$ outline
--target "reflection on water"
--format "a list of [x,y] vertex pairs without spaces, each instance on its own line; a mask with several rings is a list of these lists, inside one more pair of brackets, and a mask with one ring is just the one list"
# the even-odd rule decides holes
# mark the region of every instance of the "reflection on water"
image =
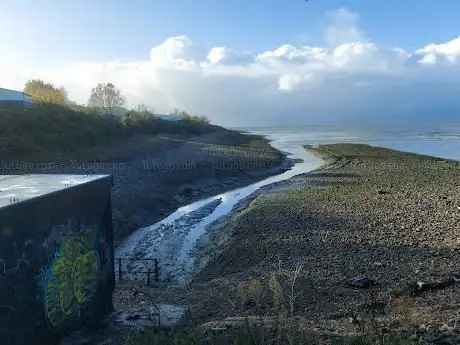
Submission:
[[269,127],[265,128],[257,128],[245,129],[257,134],[262,134],[284,147],[288,146],[297,147],[307,144],[312,145],[338,143],[366,143],[372,145],[385,147],[400,150],[452,159],[460,160],[460,123],[447,123],[428,126],[426,125],[418,127],[415,124],[412,128],[391,126],[379,127],[366,125],[358,126],[305,126],[278,128]]
[[[245,187],[240,188],[195,202],[180,208],[163,220],[151,226],[136,231],[117,249],[116,256],[132,258],[157,258],[162,262],[163,278],[180,282],[184,279],[192,265],[192,258],[189,254],[198,239],[205,231],[208,225],[230,212],[239,201],[249,196],[261,187],[290,178],[294,176],[311,170],[321,165],[322,161],[318,158],[307,154],[303,148],[290,145],[285,146],[281,143],[274,142],[274,146],[281,150],[290,152],[289,157],[293,159],[303,159],[303,162],[296,163],[292,169]],[[221,202],[209,213],[205,212],[203,217],[198,222],[195,218],[193,222],[188,221],[181,222],[189,215],[201,209],[209,208],[217,199]],[[165,235],[164,231],[170,231],[172,225],[175,235],[172,239],[169,233]],[[132,271],[136,269],[134,261],[128,269]]]

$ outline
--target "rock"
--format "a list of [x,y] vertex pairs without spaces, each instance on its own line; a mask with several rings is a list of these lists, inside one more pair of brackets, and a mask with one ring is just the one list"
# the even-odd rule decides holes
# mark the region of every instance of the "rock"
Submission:
[[114,341],[112,338],[108,338],[108,339],[103,340],[97,343],[97,345],[111,345],[115,342]]
[[348,280],[348,285],[352,287],[359,288],[369,288],[373,286],[377,285],[375,281],[365,276],[357,276],[359,277],[350,278],[352,279]]
[[447,338],[445,339],[441,339],[437,341],[436,342],[437,345],[453,345],[458,344],[458,340]]
[[377,190],[377,193],[381,195],[385,194],[389,194],[389,192],[381,189]]
[[440,327],[440,331],[451,331],[451,327],[449,326],[450,325],[444,324]]
[[421,324],[418,328],[417,333],[425,333],[427,328],[428,327],[424,324]]
[[435,327],[434,329],[433,325],[427,325],[426,330],[426,332],[431,334],[435,332]]
[[136,320],[140,318],[140,315],[136,314],[132,315],[130,315],[126,316],[126,320]]
[[409,287],[409,291],[410,291],[412,295],[418,295],[426,291],[431,291],[440,290],[453,285],[459,281],[460,280],[456,277],[449,277],[440,281],[432,282],[418,281],[410,284]]

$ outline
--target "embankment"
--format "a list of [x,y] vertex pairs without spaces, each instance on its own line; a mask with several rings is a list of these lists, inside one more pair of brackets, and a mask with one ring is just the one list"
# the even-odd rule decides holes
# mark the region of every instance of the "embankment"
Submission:
[[[291,164],[281,153],[270,146],[267,140],[259,136],[248,135],[214,126],[211,133],[196,135],[166,134],[154,136],[142,135],[134,135],[119,143],[112,144],[93,150],[82,150],[75,154],[57,154],[42,155],[34,159],[12,155],[10,160],[1,160],[0,174],[49,173],[78,174],[110,174],[114,176],[114,186],[112,190],[115,238],[117,242],[138,228],[153,224],[165,217],[179,207],[200,199],[250,184],[271,175],[287,170]],[[30,151],[28,157],[32,157]]]

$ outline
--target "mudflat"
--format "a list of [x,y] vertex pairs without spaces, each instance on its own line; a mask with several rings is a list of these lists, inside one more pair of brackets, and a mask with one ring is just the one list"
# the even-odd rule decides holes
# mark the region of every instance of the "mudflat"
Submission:
[[[460,315],[460,297],[457,284],[460,272],[460,162],[358,144],[334,144],[305,148],[326,160],[326,164],[319,169],[283,182],[250,199],[230,216],[209,228],[207,244],[201,251],[197,266],[197,273],[186,294],[190,303],[192,315],[201,322],[221,320],[233,316],[277,316],[284,314],[300,317],[308,321],[309,329],[322,330],[336,334],[354,332],[365,324],[370,324],[378,330],[416,329],[415,336],[437,336],[443,332],[455,337],[460,328],[456,321]],[[348,280],[363,274],[378,285],[368,288],[353,288],[347,284]],[[291,284],[295,275],[295,284]]]
[[142,136],[138,135],[128,139],[124,142],[97,149],[89,150],[74,154],[48,155],[40,160],[28,160],[24,159],[0,162],[0,174],[54,173],[67,174],[109,174],[113,176],[112,200],[115,238],[117,243],[138,228],[150,225],[164,218],[179,207],[200,199],[253,183],[271,175],[277,174],[289,169],[290,163],[283,154],[270,146],[268,140],[260,136],[243,134],[239,132],[217,127],[212,133],[192,136],[188,135],[172,135]]

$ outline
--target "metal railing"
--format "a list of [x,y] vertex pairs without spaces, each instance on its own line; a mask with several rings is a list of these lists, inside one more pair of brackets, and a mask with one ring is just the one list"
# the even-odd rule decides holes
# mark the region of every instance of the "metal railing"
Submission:
[[[123,258],[117,257],[119,258],[115,258],[117,263],[117,267],[115,270],[116,277],[117,277],[119,282],[124,280],[125,272],[131,276],[144,276],[146,279],[146,285],[149,286],[152,284],[152,277],[157,284],[160,280],[160,275],[159,260],[155,258],[156,259],[141,259],[127,258]],[[127,262],[137,262],[141,263],[143,262],[147,264],[146,270],[131,270],[127,268],[123,269],[123,262]]]

